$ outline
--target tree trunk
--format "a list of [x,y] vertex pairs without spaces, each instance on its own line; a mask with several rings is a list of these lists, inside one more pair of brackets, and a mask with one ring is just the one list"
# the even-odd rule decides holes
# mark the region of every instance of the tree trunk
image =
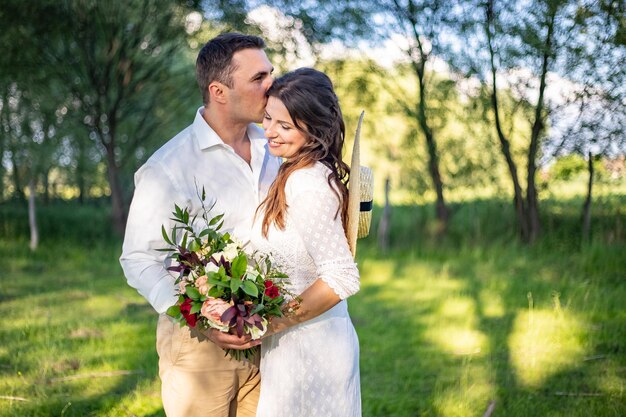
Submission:
[[535,179],[537,170],[536,159],[539,151],[541,134],[544,128],[544,94],[546,86],[546,78],[548,70],[549,59],[552,52],[552,39],[556,15],[556,10],[552,10],[551,18],[548,24],[548,30],[544,46],[538,101],[535,110],[535,119],[532,127],[530,144],[528,154],[527,189],[527,218],[529,230],[529,237],[528,241],[532,243],[538,238],[540,231],[539,205]]
[[14,188],[14,194],[19,200],[23,201],[25,197],[24,198],[24,193],[21,182],[21,178],[19,172],[16,156],[16,149],[10,149],[11,153],[12,171],[12,176]]
[[5,185],[4,180],[5,170],[3,162],[2,164],[4,153],[4,148],[5,144],[4,142],[5,138],[0,138],[0,203],[4,201],[5,191]]
[[391,208],[389,200],[390,182],[389,176],[385,181],[385,204],[384,208],[378,228],[377,232],[379,245],[383,253],[387,253],[389,248],[389,233],[391,217]]
[[419,81],[419,94],[418,117],[419,125],[425,137],[429,158],[428,165],[429,173],[431,177],[436,194],[436,215],[439,223],[437,233],[444,234],[447,229],[449,217],[449,211],[445,203],[443,191],[443,184],[440,173],[438,153],[435,139],[432,131],[428,125],[426,115],[425,92],[423,66],[421,71],[416,71]]
[[583,210],[582,215],[583,221],[582,234],[583,242],[588,242],[590,238],[591,215],[592,190],[594,171],[592,153],[590,151],[588,154],[588,168],[589,176],[586,199],[583,206]]
[[514,205],[518,227],[518,231],[520,238],[524,241],[528,241],[529,235],[529,231],[523,194],[520,184],[516,165],[510,150],[510,142],[504,133],[501,123],[497,93],[497,82],[495,62],[495,53],[493,47],[491,26],[493,25],[494,14],[493,13],[493,0],[489,0],[486,5],[486,23],[485,28],[490,56],[490,60],[492,84],[492,90],[490,93],[491,103],[494,113],[495,123],[497,134],[500,144],[501,151],[505,159],[513,187],[514,195]]
[[44,205],[48,206],[50,199],[50,188],[49,179],[50,169],[49,167],[45,169],[44,169],[42,173],[42,178],[44,189],[43,199]]
[[86,183],[85,179],[86,173],[86,152],[84,140],[79,138],[77,141],[77,146],[78,150],[76,170],[75,173],[76,181],[79,191],[78,199],[81,206],[84,204],[86,193]]
[[114,231],[121,236],[124,232],[126,223],[126,218],[125,214],[122,190],[119,177],[119,168],[116,163],[113,151],[111,148],[107,148],[107,160],[108,164],[107,169],[111,194],[112,224]]
[[[426,112],[425,71],[428,55],[424,50],[418,28],[418,22],[416,18],[417,11],[413,2],[409,1],[407,5],[409,12],[405,15],[401,12],[401,20],[407,19],[411,25],[416,48],[413,52],[417,52],[419,56],[419,60],[410,52],[412,67],[418,79],[419,97],[418,105],[416,113],[420,128],[424,134],[426,142],[429,158],[428,165],[429,174],[432,180],[436,195],[436,216],[438,221],[437,230],[437,235],[443,235],[447,230],[450,213],[445,203],[443,191],[443,182],[440,174],[438,153],[435,139],[432,131],[428,124]],[[402,9],[398,7],[398,12]]]
[[[7,133],[0,135],[0,202],[4,201],[5,193],[5,185],[4,178],[6,171],[3,162],[5,149],[7,145],[9,139]],[[7,105],[8,101],[7,96],[7,91],[5,88],[2,92],[2,98],[0,101],[0,105],[2,105],[0,112],[0,126],[4,131],[4,126],[8,126],[9,124],[5,116],[5,112]]]
[[39,241],[39,235],[36,216],[36,202],[35,198],[36,188],[36,182],[34,178],[30,180],[28,186],[29,190],[28,205],[29,220],[30,234],[30,247],[31,251],[35,251],[37,249]]
[[[120,169],[115,157],[116,129],[117,125],[116,112],[114,108],[107,116],[107,120],[108,134],[105,134],[101,128],[98,132],[101,142],[104,146],[106,151],[107,165],[107,169],[111,194],[111,203],[112,223],[113,229],[118,235],[123,236],[125,230],[126,222],[125,208],[122,189],[120,181]],[[108,137],[108,140],[104,139]]]

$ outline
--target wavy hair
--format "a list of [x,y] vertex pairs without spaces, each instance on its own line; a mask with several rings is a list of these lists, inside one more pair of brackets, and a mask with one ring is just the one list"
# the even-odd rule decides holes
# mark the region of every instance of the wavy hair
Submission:
[[264,210],[264,218],[262,224],[262,235],[267,237],[269,226],[274,223],[278,229],[284,230],[287,206],[285,194],[285,186],[288,178],[295,170],[311,166],[316,162],[320,162],[331,170],[327,182],[339,200],[339,207],[334,217],[340,214],[345,234],[347,227],[347,218],[348,196],[347,182],[350,170],[347,164],[341,159],[345,134],[345,126],[338,100],[329,77],[322,72],[309,68],[301,68],[286,74],[275,80],[267,94],[280,100],[286,107],[296,128],[305,135],[306,141],[296,154],[282,164],[265,200],[261,203],[257,211]]

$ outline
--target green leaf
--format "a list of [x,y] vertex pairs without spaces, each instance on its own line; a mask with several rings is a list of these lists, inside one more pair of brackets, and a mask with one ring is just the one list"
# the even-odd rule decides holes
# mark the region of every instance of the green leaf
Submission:
[[224,216],[224,214],[220,214],[213,218],[211,220],[209,223],[210,226],[213,226],[217,224]]
[[192,307],[190,310],[190,314],[194,314],[200,312],[202,307],[202,303],[194,303],[193,302]]
[[172,242],[169,238],[166,231],[164,226],[162,224],[162,234],[165,241],[170,245],[175,245]]
[[245,254],[241,254],[235,258],[232,262],[231,269],[233,277],[241,278],[246,272],[247,266],[247,259]]
[[234,293],[241,287],[242,283],[241,279],[236,277],[233,277],[230,282],[231,293],[232,292]]
[[256,285],[251,281],[247,280],[244,280],[242,286],[244,292],[249,295],[253,297],[257,297],[258,295],[258,289]]
[[185,292],[188,297],[195,301],[199,300],[201,295],[197,289],[189,285],[185,287]]
[[189,244],[189,250],[194,252],[199,250],[200,249],[200,245],[194,238]]
[[[176,232],[177,228],[175,226],[171,231],[171,242],[176,242]],[[175,243],[171,243],[174,245],[175,245]]]
[[214,286],[210,288],[208,294],[210,297],[217,298],[221,298],[224,293],[224,292],[221,288],[217,286]]
[[186,232],[183,236],[183,240],[182,241],[181,246],[185,248],[187,247],[187,243],[188,235]]
[[181,314],[180,307],[179,305],[174,305],[170,307],[169,307],[166,312],[167,315],[173,317],[177,317]]
[[218,279],[209,277],[207,280],[207,283],[214,286],[225,287],[229,287],[229,285]]

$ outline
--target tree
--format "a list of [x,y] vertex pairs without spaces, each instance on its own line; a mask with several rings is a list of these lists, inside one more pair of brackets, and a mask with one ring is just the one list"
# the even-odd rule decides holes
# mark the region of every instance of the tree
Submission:
[[[536,176],[543,143],[548,135],[548,122],[555,105],[546,96],[550,80],[549,76],[559,70],[568,38],[577,27],[571,17],[572,7],[568,0],[535,0],[523,3],[502,2],[495,0],[480,0],[475,2],[463,2],[458,14],[459,20],[459,35],[469,39],[468,44],[473,47],[457,54],[454,65],[470,76],[478,78],[489,98],[495,131],[503,158],[506,163],[512,187],[519,234],[524,242],[534,242],[539,235],[541,227]],[[503,110],[502,93],[508,89],[507,95],[515,100],[514,107],[520,108],[523,114],[528,115],[528,133],[524,134],[527,145],[525,159],[522,165],[516,160],[512,151],[512,138],[505,127],[512,114]],[[519,172],[520,166],[526,167],[525,183],[526,187],[525,194]]]
[[424,137],[428,155],[428,169],[436,195],[436,213],[443,231],[447,228],[449,213],[444,196],[444,186],[440,171],[440,159],[434,132],[431,126],[431,111],[427,106],[427,100],[429,93],[429,87],[427,65],[433,56],[437,53],[445,23],[445,18],[449,13],[451,2],[428,0],[423,1],[407,0],[406,3],[397,0],[393,0],[387,7],[388,12],[396,19],[396,29],[405,35],[409,42],[405,52],[417,81],[418,89],[418,94],[414,101],[401,103],[405,113],[415,119]]
[[284,0],[272,2],[281,11],[298,19],[299,24],[314,50],[319,50],[321,44],[332,39],[343,39],[349,44],[361,39],[375,40],[390,39],[399,34],[408,42],[404,47],[404,53],[418,88],[415,96],[397,101],[405,114],[414,120],[419,131],[423,137],[428,157],[427,168],[436,197],[436,215],[440,225],[440,233],[446,229],[450,214],[445,202],[444,191],[436,134],[431,125],[434,110],[428,107],[428,99],[432,88],[429,69],[432,59],[438,53],[442,35],[446,25],[446,18],[453,5],[449,2],[438,0],[402,0],[349,2],[335,2],[323,1],[313,4]]
[[576,6],[574,18],[580,29],[571,36],[566,48],[565,71],[569,79],[573,80],[573,86],[564,99],[560,116],[564,113],[570,115],[559,120],[555,117],[552,124],[559,127],[549,140],[552,156],[577,155],[587,159],[588,179],[587,194],[582,209],[582,236],[584,241],[588,240],[591,232],[591,211],[594,174],[594,160],[603,157],[609,158],[626,153],[626,70],[622,64],[626,59],[626,44],[625,7],[624,3],[608,1],[585,1]]
[[[75,105],[73,111],[85,127],[85,134],[76,134],[75,139],[86,141],[88,147],[95,143],[106,165],[111,198],[113,228],[121,234],[125,224],[125,201],[122,183],[123,169],[136,159],[142,147],[155,141],[155,134],[162,123],[170,122],[176,114],[167,111],[170,102],[181,103],[195,88],[195,84],[188,82],[193,73],[189,57],[185,55],[189,48],[186,42],[185,19],[192,9],[166,0],[147,0],[124,3],[101,2],[93,0],[69,0],[61,2],[33,2],[25,5],[9,1],[13,17],[21,16],[25,26],[33,40],[33,48],[39,52],[30,54],[24,65],[28,67],[45,67],[47,76],[62,83]],[[181,98],[177,100],[165,93],[173,93]]]

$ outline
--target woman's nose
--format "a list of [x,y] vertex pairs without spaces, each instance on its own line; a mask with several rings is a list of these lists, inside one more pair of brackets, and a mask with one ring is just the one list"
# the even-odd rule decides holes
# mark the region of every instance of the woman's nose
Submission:
[[271,124],[268,123],[266,127],[265,125],[264,128],[265,136],[268,138],[272,138],[276,136]]

